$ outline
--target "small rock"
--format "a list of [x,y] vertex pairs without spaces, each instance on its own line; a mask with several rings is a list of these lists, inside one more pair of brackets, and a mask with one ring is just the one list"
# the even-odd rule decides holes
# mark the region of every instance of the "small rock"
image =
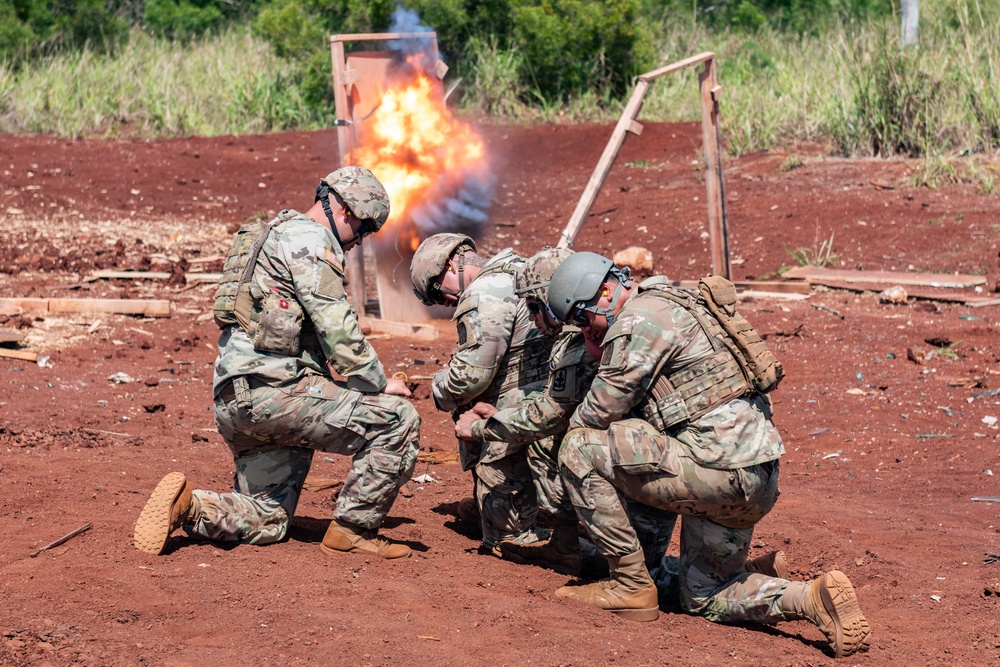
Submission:
[[908,300],[908,295],[905,289],[901,286],[897,285],[886,289],[879,294],[879,301],[882,303],[899,305],[902,304],[906,304]]
[[651,251],[645,248],[636,246],[632,246],[616,252],[612,260],[617,266],[628,266],[631,270],[634,277],[638,280],[644,279],[652,275],[653,267],[653,256]]
[[114,374],[109,376],[108,376],[107,380],[113,383],[118,384],[126,384],[130,383],[134,381],[130,376],[123,372],[118,372]]

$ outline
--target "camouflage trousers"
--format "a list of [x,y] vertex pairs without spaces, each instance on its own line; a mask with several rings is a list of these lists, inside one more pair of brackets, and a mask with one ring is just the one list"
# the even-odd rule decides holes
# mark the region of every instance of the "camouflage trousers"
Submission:
[[319,375],[310,375],[291,385],[272,387],[239,377],[234,382],[235,398],[219,396],[215,402],[216,425],[233,454],[236,469],[233,493],[194,490],[201,508],[197,521],[186,528],[190,534],[214,540],[266,544],[283,540],[294,512],[315,450],[353,456],[353,463],[337,499],[334,519],[366,529],[377,530],[390,509],[402,485],[412,476],[418,454],[420,418],[411,404],[400,397],[383,394],[362,394]]
[[551,471],[555,469],[554,446],[552,437],[530,444],[524,450],[516,451],[500,458],[493,458],[487,454],[473,467],[474,493],[480,512],[484,548],[493,549],[500,541],[509,540],[527,544],[547,537],[547,531],[537,528],[536,521],[540,503],[551,511],[553,504],[562,502],[566,508],[570,508],[560,478],[551,479]]
[[739,469],[725,470],[706,468],[677,451],[681,444],[656,433],[642,420],[623,420],[607,431],[579,428],[568,433],[559,454],[560,468],[576,510],[603,557],[620,557],[634,552],[641,547],[624,504],[629,500],[682,515],[678,572],[682,607],[688,611],[718,622],[752,621],[770,623],[784,620],[779,600],[790,582],[747,572],[744,565],[752,537],[753,526],[770,511],[778,497],[778,461]]

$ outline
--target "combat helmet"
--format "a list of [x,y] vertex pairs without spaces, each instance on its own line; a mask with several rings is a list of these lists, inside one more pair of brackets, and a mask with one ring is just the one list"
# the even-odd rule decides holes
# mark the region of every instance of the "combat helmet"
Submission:
[[[547,297],[549,306],[554,315],[562,322],[566,322],[575,308],[581,308],[606,317],[610,327],[614,320],[613,313],[622,289],[631,286],[630,272],[628,267],[619,268],[610,260],[593,252],[578,252],[573,254],[560,264],[553,274],[549,284]],[[601,286],[609,275],[618,279],[618,284],[612,296],[610,307],[606,309],[591,305],[587,306],[581,305],[593,300],[597,296]]]
[[370,170],[357,166],[345,166],[332,172],[322,179],[316,190],[315,202],[322,202],[325,214],[335,235],[343,245],[356,239],[341,241],[335,225],[329,199],[330,192],[348,209],[349,214],[364,222],[356,237],[363,237],[376,232],[385,224],[390,212],[390,204],[388,195],[383,185]]
[[[474,240],[467,235],[454,233],[440,233],[427,237],[417,249],[411,262],[410,273],[415,295],[425,305],[441,304],[443,291],[439,279],[446,270],[450,260],[457,250],[465,246],[472,251],[477,250]],[[463,253],[458,253],[456,259],[459,281],[459,293],[446,292],[458,297],[465,290],[464,261]]]
[[525,263],[518,272],[516,283],[516,295],[522,298],[532,297],[546,304],[548,286],[554,272],[574,251],[567,248],[553,248],[546,246],[542,250],[525,260]]

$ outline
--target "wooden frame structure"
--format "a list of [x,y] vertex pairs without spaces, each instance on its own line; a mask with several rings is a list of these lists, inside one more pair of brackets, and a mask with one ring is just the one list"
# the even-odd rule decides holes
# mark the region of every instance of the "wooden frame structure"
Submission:
[[640,75],[632,94],[586,187],[558,242],[558,247],[572,247],[587,216],[628,133],[641,134],[642,126],[636,119],[642,106],[644,96],[651,81],[668,74],[704,63],[704,68],[699,74],[699,81],[708,206],[709,230],[713,273],[730,279],[728,231],[721,154],[721,135],[718,122],[719,101],[722,88],[718,85],[715,53],[705,52]]
[[[364,90],[360,97],[379,97],[390,56],[385,52],[369,51],[345,55],[345,42],[380,42],[415,39],[429,41],[429,53],[437,53],[436,32],[412,33],[371,33],[332,35],[330,38],[338,144],[339,162],[343,167],[347,155],[359,144],[354,125],[367,117],[366,113],[356,114],[355,102],[359,90]],[[409,280],[409,266],[405,270],[406,285],[402,287],[379,267],[376,252],[372,252],[381,318],[410,321],[430,319],[424,307],[415,300]],[[348,289],[354,309],[362,317],[366,316],[366,295],[363,253],[352,253],[347,256]],[[442,79],[448,67],[438,59],[433,70]],[[370,106],[368,113],[378,105],[378,101],[363,99],[364,103]]]

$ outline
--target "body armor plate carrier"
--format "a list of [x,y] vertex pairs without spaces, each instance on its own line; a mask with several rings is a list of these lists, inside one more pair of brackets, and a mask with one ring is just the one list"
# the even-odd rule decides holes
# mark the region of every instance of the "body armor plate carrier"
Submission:
[[665,432],[678,424],[699,418],[725,402],[743,395],[770,392],[783,376],[782,366],[747,320],[735,310],[736,290],[732,283],[718,276],[710,276],[700,281],[698,295],[673,287],[664,279],[650,279],[639,285],[639,293],[669,299],[686,310],[693,316],[712,344],[712,353],[684,367],[664,373],[662,363],[650,377],[651,383],[640,409],[644,418],[660,431]]

